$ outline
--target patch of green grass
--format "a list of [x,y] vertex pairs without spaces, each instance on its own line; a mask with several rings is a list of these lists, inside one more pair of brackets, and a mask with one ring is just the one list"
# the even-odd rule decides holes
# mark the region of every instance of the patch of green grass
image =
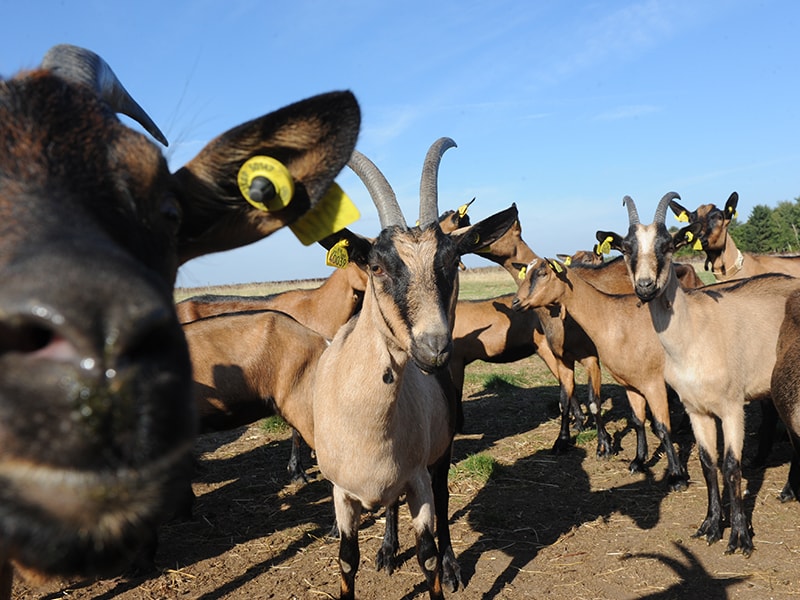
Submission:
[[484,389],[488,391],[501,391],[511,386],[518,387],[528,387],[528,381],[521,373],[502,373],[500,374],[494,373],[492,374],[484,375],[483,380]]
[[593,441],[597,439],[597,429],[590,429],[579,432],[576,437],[576,445],[583,445],[589,442]]
[[488,454],[482,453],[470,455],[456,465],[451,467],[449,475],[454,479],[470,479],[482,483],[486,483],[492,476],[498,468],[498,464],[493,457]]
[[285,422],[283,418],[277,415],[273,415],[262,420],[260,427],[266,432],[272,434],[282,434],[288,432],[290,429],[289,425]]

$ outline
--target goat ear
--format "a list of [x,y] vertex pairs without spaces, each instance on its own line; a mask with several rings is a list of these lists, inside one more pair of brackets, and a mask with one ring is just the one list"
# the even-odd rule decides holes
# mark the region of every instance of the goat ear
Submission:
[[599,243],[596,247],[596,252],[599,254],[608,254],[612,249],[622,251],[622,238],[617,233],[598,230],[596,233],[596,238]]
[[675,215],[677,220],[681,222],[689,222],[689,211],[675,200],[671,200],[668,205]]
[[557,253],[556,256],[559,260],[563,262],[566,266],[570,266],[572,260],[571,255]]
[[676,251],[681,248],[688,245],[696,245],[699,241],[699,235],[703,226],[699,221],[688,225],[680,229],[672,236],[673,242],[673,246]]
[[[331,187],[332,182],[351,156],[357,138],[360,122],[359,106],[350,92],[335,92],[318,96],[293,104],[229,130],[207,144],[199,154],[174,175],[176,194],[183,216],[178,235],[178,254],[181,263],[200,255],[225,250],[254,242],[287,225],[294,223],[312,208],[328,209],[319,203]],[[292,186],[278,186],[286,194],[276,193],[285,206],[266,210],[246,197],[240,189],[240,173],[247,162],[257,157],[281,166]],[[325,209],[322,221],[330,220],[331,214]]]
[[346,255],[345,259],[333,261],[329,257],[328,262],[334,266],[340,267],[344,266],[347,262],[354,262],[361,267],[365,267],[367,263],[367,259],[373,243],[370,239],[355,233],[346,228],[334,234],[322,239],[318,243],[330,252],[335,247],[344,248]]
[[528,265],[523,263],[513,262],[511,264],[513,268],[517,270],[518,273],[517,278],[521,281],[525,279],[527,273],[527,269]]
[[491,216],[486,218],[471,226],[465,232],[450,234],[456,242],[459,254],[463,255],[469,253],[475,252],[490,245],[503,236],[518,218],[518,211],[514,203],[512,206]]
[[736,216],[736,209],[738,202],[738,193],[734,191],[729,197],[726,203],[724,211],[725,217],[726,220],[730,220]]

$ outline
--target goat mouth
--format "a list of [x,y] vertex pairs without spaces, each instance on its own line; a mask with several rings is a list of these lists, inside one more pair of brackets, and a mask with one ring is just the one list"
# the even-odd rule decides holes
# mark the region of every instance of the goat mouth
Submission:
[[187,442],[166,455],[135,469],[110,470],[102,472],[77,470],[34,464],[28,461],[3,458],[0,462],[0,542],[8,556],[26,568],[50,575],[95,575],[111,574],[129,564],[144,544],[153,540],[156,526],[165,516],[184,485],[188,485],[191,442]]

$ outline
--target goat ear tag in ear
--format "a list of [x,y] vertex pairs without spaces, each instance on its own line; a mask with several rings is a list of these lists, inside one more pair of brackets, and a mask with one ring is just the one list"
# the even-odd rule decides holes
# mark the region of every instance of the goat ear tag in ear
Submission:
[[328,251],[326,255],[326,265],[338,268],[345,268],[349,262],[349,254],[347,250],[349,243],[348,239],[342,239],[332,246]]
[[684,211],[680,211],[682,212],[674,218],[680,222],[689,222],[689,218],[687,213],[684,209]]
[[468,209],[470,205],[474,200],[474,197],[473,200],[468,203],[462,205],[458,208],[457,212],[460,218],[463,218],[467,213]]
[[283,209],[291,202],[294,191],[294,183],[288,170],[280,161],[268,156],[254,156],[247,160],[240,168],[237,179],[238,186],[243,197],[253,206],[259,210],[267,212]]
[[609,254],[611,251],[611,243],[612,239],[611,236],[607,236],[603,241],[603,242],[598,245],[596,252],[599,254]]
[[572,257],[570,256],[569,256],[564,259],[564,263],[566,266],[570,266],[571,264]]
[[517,276],[519,280],[524,280],[526,276],[527,271],[527,267],[525,266],[524,266],[519,269],[518,276]]
[[557,262],[553,260],[549,260],[548,263],[552,270],[559,274],[563,272],[563,269],[561,265]]
[[360,218],[360,212],[352,201],[336,183],[332,183],[328,190],[315,206],[304,215],[289,226],[294,235],[306,246],[310,245],[345,228]]

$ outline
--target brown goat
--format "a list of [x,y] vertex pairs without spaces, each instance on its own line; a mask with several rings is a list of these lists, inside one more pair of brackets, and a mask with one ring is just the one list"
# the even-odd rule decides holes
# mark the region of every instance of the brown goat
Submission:
[[598,240],[610,237],[612,247],[623,252],[637,297],[646,304],[659,339],[665,350],[665,380],[678,394],[690,417],[708,490],[708,511],[696,534],[711,543],[721,539],[723,524],[717,461],[717,418],[721,421],[724,440],[723,474],[729,490],[731,532],[726,552],[731,553],[740,548],[746,557],[753,551],[752,532],[744,510],[741,485],[741,456],[744,437],[744,402],[769,397],[773,369],[776,363],[776,348],[787,297],[800,287],[800,280],[782,274],[766,274],[738,281],[724,288],[685,290],[678,284],[671,258],[676,249],[696,236],[700,226],[696,223],[670,237],[664,222],[669,201],[680,198],[673,192],[665,195],[658,204],[652,225],[642,225],[632,199],[626,196],[623,202],[628,208],[629,230],[624,238],[615,233],[597,232]]
[[[193,257],[253,242],[294,221],[319,202],[351,154],[359,129],[359,107],[350,92],[329,93],[285,108],[232,129],[209,144],[186,166],[172,175],[160,150],[147,137],[120,123],[115,112],[126,112],[163,143],[163,135],[96,54],[71,46],[58,46],[47,53],[41,67],[0,82],[0,216],[0,345],[0,575],[0,587],[7,598],[11,587],[12,563],[41,574],[92,575],[118,571],[136,555],[185,483],[194,430],[190,364],[185,339],[175,316],[172,293],[178,265]],[[248,203],[239,190],[237,175],[244,162],[258,154],[282,162],[295,186],[285,208],[266,212]]]
[[721,210],[713,204],[705,204],[690,212],[676,201],[670,202],[670,208],[680,220],[699,224],[696,235],[706,255],[705,268],[711,271],[718,281],[743,278],[765,273],[784,273],[795,277],[800,276],[800,256],[781,256],[747,253],[743,253],[739,250],[729,232],[730,223],[735,215],[739,197],[734,190],[727,200],[724,209]]
[[650,406],[655,431],[660,439],[668,461],[668,485],[673,491],[687,488],[687,477],[680,464],[671,440],[666,386],[664,382],[664,353],[652,324],[649,313],[634,294],[607,294],[574,274],[579,270],[539,258],[528,266],[525,278],[517,293],[513,306],[519,310],[558,304],[566,309],[596,344],[603,365],[624,388],[633,411],[634,428],[637,435],[636,457],[630,464],[630,472],[644,471],[647,454],[647,444],[644,429],[646,414],[645,404]]
[[771,392],[774,406],[789,431],[789,435],[793,450],[792,460],[787,483],[780,494],[780,499],[785,502],[794,499],[800,500],[800,367],[800,296],[800,291],[794,291],[787,299],[784,319],[780,328],[776,352],[777,356],[771,379]]
[[[566,452],[571,442],[569,427],[570,412],[580,415],[580,410],[574,395],[575,385],[574,366],[577,361],[586,369],[589,382],[589,409],[595,420],[598,434],[597,451],[598,456],[609,456],[612,452],[611,438],[603,424],[601,410],[601,381],[602,375],[596,349],[593,343],[569,315],[557,309],[543,308],[534,311],[543,331],[547,344],[547,350],[542,344],[537,344],[545,354],[541,354],[552,371],[555,364],[555,373],[560,385],[561,424],[559,436],[553,447],[554,453]],[[520,284],[520,266],[528,264],[538,257],[523,240],[521,223],[517,220],[501,238],[479,250],[477,254],[501,266]],[[483,326],[479,322],[469,325],[474,329]],[[549,355],[555,357],[552,362]]]

